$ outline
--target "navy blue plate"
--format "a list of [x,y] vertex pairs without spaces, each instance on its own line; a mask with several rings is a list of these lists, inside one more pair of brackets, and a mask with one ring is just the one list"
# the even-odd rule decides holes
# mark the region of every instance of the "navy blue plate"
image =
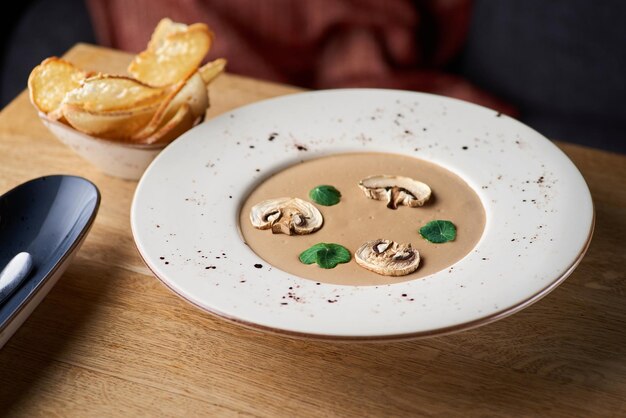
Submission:
[[23,322],[50,290],[64,271],[82,243],[96,216],[100,201],[100,193],[94,184],[80,177],[61,175],[52,175],[31,180],[11,190],[0,197],[0,270],[19,252],[26,251],[32,255],[34,268],[16,291],[0,305],[0,348]]

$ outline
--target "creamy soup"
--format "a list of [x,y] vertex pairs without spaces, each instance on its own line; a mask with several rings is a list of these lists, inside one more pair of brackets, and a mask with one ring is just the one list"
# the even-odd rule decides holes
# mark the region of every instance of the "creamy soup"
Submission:
[[[333,155],[300,163],[274,174],[256,187],[243,204],[240,214],[240,226],[243,239],[254,252],[274,267],[289,273],[318,282],[345,285],[380,285],[418,279],[449,267],[469,253],[480,239],[485,226],[485,211],[477,194],[459,176],[436,164],[406,156],[380,153],[351,153]],[[296,197],[309,201],[308,191],[319,185],[332,185],[341,192],[341,202],[333,206],[315,205],[323,215],[324,223],[321,229],[309,235],[294,235],[274,234],[269,230],[260,230],[253,227],[249,218],[251,207],[264,200],[282,197]],[[398,277],[383,276],[365,269],[354,262],[354,253],[363,243],[378,238],[388,239],[401,243],[411,243],[419,252],[421,259],[419,268],[409,275]],[[387,208],[386,202],[367,198],[358,186],[360,179],[379,174],[406,176],[428,184],[432,190],[432,196],[424,206],[415,208],[402,206],[395,210]],[[353,256],[349,263],[337,265],[334,269],[322,269],[317,264],[305,265],[299,261],[299,253],[320,242],[341,244],[350,250]],[[437,219],[452,221],[458,227],[455,241],[439,244],[428,243],[418,232],[427,222]]]

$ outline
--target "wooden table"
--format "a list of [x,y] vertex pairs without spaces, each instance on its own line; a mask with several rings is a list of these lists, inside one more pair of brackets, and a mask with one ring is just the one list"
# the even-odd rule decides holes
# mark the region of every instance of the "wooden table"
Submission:
[[[130,231],[129,210],[136,183],[104,176],[51,136],[38,119],[24,92],[0,113],[0,194],[29,179],[48,174],[63,173],[81,175],[93,181],[102,191],[102,204],[96,222],[80,253],[55,288],[0,353],[0,415],[33,416],[267,416],[477,416],[626,416],[626,157],[559,142],[587,179],[596,205],[597,227],[589,252],[574,274],[545,299],[512,317],[478,329],[444,337],[396,343],[337,343],[304,341],[252,331],[211,316],[188,304],[154,279],[137,254]],[[249,102],[297,91],[297,89],[225,74],[211,88],[212,116]],[[127,54],[81,44],[69,51],[65,57],[80,66],[91,69],[121,73],[130,59]]]

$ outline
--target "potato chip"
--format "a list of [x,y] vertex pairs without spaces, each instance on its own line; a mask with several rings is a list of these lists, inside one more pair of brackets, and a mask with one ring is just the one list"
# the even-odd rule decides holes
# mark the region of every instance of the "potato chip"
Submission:
[[39,65],[34,68],[30,74],[28,81],[28,85],[31,102],[40,111],[49,114],[50,118],[57,119],[61,116],[60,112],[52,113],[58,110],[63,99],[68,92],[80,86],[81,82],[90,74],[75,67],[71,63],[56,57],[52,57],[46,59]]
[[196,72],[187,80],[178,84],[161,104],[151,121],[140,131],[134,136],[133,140],[140,140],[152,135],[177,113],[178,109],[185,103],[189,105],[191,114],[195,119],[201,118],[204,114],[208,106],[208,92],[200,74]]
[[193,127],[196,120],[191,111],[190,107],[187,103],[183,103],[171,119],[166,122],[161,128],[152,135],[140,142],[147,144],[162,143],[167,143],[172,141],[185,132]]
[[183,31],[175,31],[168,32],[164,28],[162,38],[157,37],[149,48],[137,55],[128,67],[128,72],[138,80],[149,85],[159,87],[171,85],[186,79],[195,72],[211,47],[213,35],[205,24],[194,24],[189,26]]
[[199,68],[198,72],[199,72],[205,84],[208,85],[222,73],[223,73],[227,63],[226,59],[220,58],[210,62]]
[[86,110],[80,106],[69,104],[62,104],[63,116],[72,127],[82,132],[96,137],[120,140],[129,140],[133,135],[144,127],[151,120],[159,106],[159,102],[146,106],[111,112],[95,112]]
[[165,38],[169,35],[176,32],[183,32],[188,30],[189,26],[183,23],[179,23],[175,22],[168,18],[164,18],[159,21],[152,34],[151,38],[148,44],[147,49],[153,51],[157,49]]
[[126,111],[131,109],[149,106],[159,102],[168,95],[168,90],[160,88],[151,87],[131,78],[122,76],[103,75],[99,75],[84,80],[80,87],[68,92],[63,100],[63,104],[74,106],[90,112],[109,112]]

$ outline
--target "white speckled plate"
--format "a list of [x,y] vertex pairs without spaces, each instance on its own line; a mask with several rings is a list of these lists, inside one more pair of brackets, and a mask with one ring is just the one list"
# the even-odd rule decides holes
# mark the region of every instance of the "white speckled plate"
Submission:
[[[210,313],[254,327],[304,336],[345,339],[370,339],[414,337],[441,334],[478,326],[507,316],[535,302],[562,282],[580,261],[590,241],[594,219],[592,200],[585,181],[571,161],[546,138],[519,122],[491,110],[457,100],[412,92],[359,89],[311,92],[282,97],[246,106],[197,126],[165,149],[146,171],[137,188],[131,212],[132,231],[140,253],[153,273],[178,295]],[[487,224],[480,242],[470,254],[455,264],[451,274],[447,269],[424,278],[392,285],[355,287],[320,284],[284,272],[268,265],[243,243],[238,232],[238,211],[250,190],[268,175],[297,162],[336,152],[392,152],[422,158],[439,164],[461,176],[478,194],[486,208]]]

